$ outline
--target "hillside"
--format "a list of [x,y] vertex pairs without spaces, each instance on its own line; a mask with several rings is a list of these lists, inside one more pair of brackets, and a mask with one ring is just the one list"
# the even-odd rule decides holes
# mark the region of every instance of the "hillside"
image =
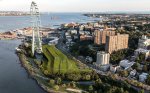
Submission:
[[54,47],[56,46],[43,45],[43,52],[45,56],[46,60],[44,60],[42,65],[45,71],[46,69],[48,72],[49,73],[68,73],[77,71],[80,69],[78,69],[76,64],[75,61],[74,61],[70,59],[60,51],[56,48]]

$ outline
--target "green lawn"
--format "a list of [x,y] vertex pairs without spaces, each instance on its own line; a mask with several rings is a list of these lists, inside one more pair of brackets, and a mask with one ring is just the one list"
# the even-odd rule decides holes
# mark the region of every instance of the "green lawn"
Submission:
[[50,73],[68,73],[76,71],[80,71],[79,70],[77,66],[75,61],[70,59],[55,47],[56,46],[43,45],[43,52],[48,61],[49,62],[44,62],[42,65],[44,69],[48,71]]

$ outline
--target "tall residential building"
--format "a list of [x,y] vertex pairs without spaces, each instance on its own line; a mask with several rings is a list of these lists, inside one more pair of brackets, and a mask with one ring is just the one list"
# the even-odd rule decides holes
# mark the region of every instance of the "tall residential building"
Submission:
[[124,49],[128,48],[128,41],[129,35],[127,34],[121,34],[117,33],[117,35],[109,36],[106,37],[106,41],[105,50],[106,51],[111,54],[113,51],[118,51],[116,50]]
[[109,53],[105,53],[105,52],[100,51],[97,53],[97,57],[96,64],[99,65],[105,65],[109,64],[110,56],[110,54]]
[[108,36],[115,35],[115,31],[109,31],[101,30],[103,31],[99,30],[95,30],[95,34],[94,43],[99,45],[107,43],[106,42],[106,36]]

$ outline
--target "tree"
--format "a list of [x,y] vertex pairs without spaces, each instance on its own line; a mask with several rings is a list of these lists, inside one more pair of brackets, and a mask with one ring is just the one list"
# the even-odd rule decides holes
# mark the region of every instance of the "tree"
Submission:
[[127,91],[123,92],[126,93],[130,93]]
[[60,85],[62,81],[61,78],[57,78],[56,80],[56,84]]
[[55,80],[51,79],[49,82],[49,84],[53,86],[55,84]]
[[140,93],[145,93],[145,91],[143,89],[138,92]]
[[82,76],[81,75],[80,73],[70,73],[66,75],[67,77],[67,79],[71,80],[76,81],[80,80]]
[[122,71],[121,71],[118,73],[122,76],[123,76],[127,77],[128,75],[128,71],[124,70]]
[[95,82],[95,84],[98,88],[102,83],[101,79],[97,79]]
[[65,88],[66,86],[66,84],[64,84],[61,86]]
[[89,87],[89,91],[93,91],[93,86],[91,84]]
[[135,63],[132,67],[133,69],[140,70],[140,64],[139,63]]
[[48,70],[45,70],[44,73],[46,75],[50,74],[49,73]]
[[146,80],[146,82],[149,86],[150,85],[150,74]]
[[143,67],[143,71],[146,72],[148,71],[147,65],[144,65]]
[[59,90],[59,86],[57,85],[56,84],[53,88],[57,91]]
[[136,62],[141,63],[141,62],[145,61],[145,55],[141,53],[140,53],[136,59]]
[[76,86],[76,82],[72,81],[70,84],[71,87],[75,88]]
[[128,56],[129,56],[128,50],[126,49],[122,49],[124,50],[114,51],[110,56],[110,62],[113,64],[117,64],[123,59]]
[[124,93],[124,92],[123,88],[117,88],[115,91],[115,93]]
[[91,76],[90,75],[86,75],[86,80],[90,80],[91,78]]

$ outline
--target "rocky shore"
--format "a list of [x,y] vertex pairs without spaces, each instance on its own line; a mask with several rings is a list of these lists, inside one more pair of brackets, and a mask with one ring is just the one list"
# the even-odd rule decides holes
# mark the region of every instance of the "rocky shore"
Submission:
[[0,39],[16,39],[17,38],[17,34],[15,32],[11,31],[8,32],[0,33]]

